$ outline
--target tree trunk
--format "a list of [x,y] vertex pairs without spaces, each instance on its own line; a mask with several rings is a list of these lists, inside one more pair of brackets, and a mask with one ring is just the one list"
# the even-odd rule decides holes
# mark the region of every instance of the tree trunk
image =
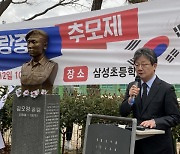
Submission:
[[0,17],[3,13],[8,7],[12,2],[12,0],[2,0],[4,1],[0,2]]
[[103,0],[93,0],[93,2],[92,6],[91,11],[96,10],[100,10],[102,5]]

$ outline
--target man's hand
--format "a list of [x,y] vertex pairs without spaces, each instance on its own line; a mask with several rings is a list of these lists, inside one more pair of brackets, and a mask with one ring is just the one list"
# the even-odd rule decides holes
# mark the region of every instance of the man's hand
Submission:
[[139,94],[140,88],[136,87],[138,86],[133,85],[130,89],[129,92],[130,97],[132,98],[133,96],[137,96]]
[[152,120],[147,120],[142,122],[140,125],[146,127],[151,128],[155,128],[156,127],[156,123],[154,119],[150,119]]
[[133,96],[137,96],[139,94],[140,88],[139,88],[134,85],[129,89],[129,96],[130,96],[128,100],[128,102],[131,106],[133,103],[131,102],[134,102],[134,98],[136,98]]

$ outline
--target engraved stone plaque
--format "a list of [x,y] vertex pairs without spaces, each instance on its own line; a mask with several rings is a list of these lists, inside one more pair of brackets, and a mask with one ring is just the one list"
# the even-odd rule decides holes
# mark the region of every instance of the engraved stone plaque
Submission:
[[60,116],[59,109],[60,100],[59,95],[41,95],[36,98],[31,98],[30,96],[24,97],[20,97],[14,96],[13,109],[12,135],[12,145],[11,154],[56,154],[58,153],[59,143],[59,120]]

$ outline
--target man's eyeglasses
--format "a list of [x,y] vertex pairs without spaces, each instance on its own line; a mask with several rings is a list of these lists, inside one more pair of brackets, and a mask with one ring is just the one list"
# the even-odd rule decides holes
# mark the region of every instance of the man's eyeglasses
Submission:
[[150,65],[152,64],[148,64],[142,63],[144,64],[139,64],[135,63],[134,66],[135,68],[139,68],[141,65],[141,68],[145,68],[149,66]]

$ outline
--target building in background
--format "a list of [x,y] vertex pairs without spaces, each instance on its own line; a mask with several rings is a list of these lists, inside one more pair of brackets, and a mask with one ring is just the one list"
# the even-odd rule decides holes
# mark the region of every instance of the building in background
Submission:
[[[75,90],[81,95],[87,95],[87,92],[89,88],[98,88],[100,89],[100,93],[101,95],[105,94],[110,95],[119,95],[120,93],[124,95],[126,90],[127,84],[112,84],[114,85],[108,84],[110,85],[79,85],[71,86],[73,85],[69,86],[70,85],[66,86],[59,86],[59,94],[62,98],[63,96],[63,92],[65,91],[69,93],[71,93]],[[178,99],[179,104],[180,102],[180,84],[174,84],[175,90],[176,90],[176,94]]]

